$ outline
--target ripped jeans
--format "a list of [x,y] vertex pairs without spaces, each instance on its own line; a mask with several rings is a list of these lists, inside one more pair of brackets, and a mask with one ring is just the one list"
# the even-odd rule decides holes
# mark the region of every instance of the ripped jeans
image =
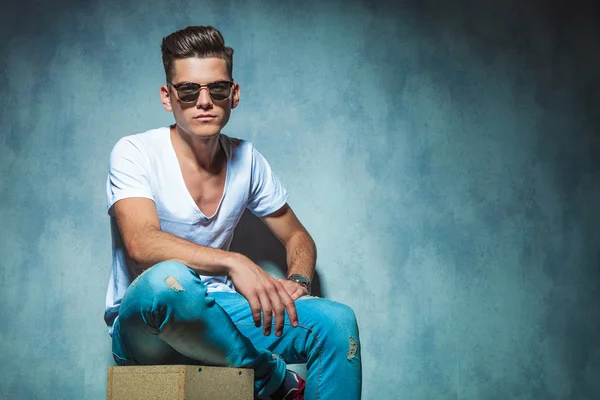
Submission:
[[281,337],[274,336],[274,328],[270,336],[264,336],[262,328],[255,327],[248,301],[238,293],[216,292],[207,293],[206,288],[195,271],[176,261],[164,261],[147,270],[130,285],[124,296],[113,328],[112,349],[116,365],[198,364],[247,368],[253,368],[255,376],[255,392],[259,398],[266,398],[280,386],[286,373],[286,364],[306,363],[307,381],[305,396],[306,400],[323,399],[360,399],[362,380],[359,335],[354,311],[346,305],[308,295],[295,300],[299,323],[297,328],[292,327],[286,314],[285,325]]

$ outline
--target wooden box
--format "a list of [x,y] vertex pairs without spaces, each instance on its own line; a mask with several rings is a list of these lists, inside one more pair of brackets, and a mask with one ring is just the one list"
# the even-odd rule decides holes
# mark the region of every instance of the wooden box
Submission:
[[157,366],[114,366],[108,368],[107,387],[107,400],[254,400],[254,371],[249,369],[181,365],[159,365]]

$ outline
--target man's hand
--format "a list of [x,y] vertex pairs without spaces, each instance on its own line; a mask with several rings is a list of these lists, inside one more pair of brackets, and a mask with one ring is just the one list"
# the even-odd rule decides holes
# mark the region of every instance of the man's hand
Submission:
[[278,280],[283,286],[287,292],[291,297],[294,301],[300,297],[306,295],[310,294],[308,289],[303,285],[297,282],[280,278]]
[[256,327],[260,327],[261,323],[261,313],[262,311],[264,335],[269,336],[272,326],[272,318],[274,315],[275,321],[275,332],[276,336],[281,336],[284,324],[284,312],[286,309],[292,326],[296,327],[298,324],[298,320],[295,306],[292,298],[282,283],[274,278],[260,267],[244,256],[236,253],[232,253],[233,259],[229,270],[229,274],[238,293],[242,295],[248,300]]

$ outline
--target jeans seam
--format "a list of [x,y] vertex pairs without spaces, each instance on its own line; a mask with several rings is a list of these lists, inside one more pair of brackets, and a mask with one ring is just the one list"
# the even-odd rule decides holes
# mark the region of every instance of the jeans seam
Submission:
[[[318,400],[319,398],[319,388],[321,379],[322,365],[322,358],[321,345],[320,340],[318,336],[313,330],[313,329],[307,326],[299,323],[297,327],[301,327],[309,331],[314,337],[317,343],[318,361],[318,368],[316,390],[316,395],[315,399]],[[246,323],[242,322],[235,325],[254,326],[254,323]],[[287,323],[283,325],[292,326],[292,325]]]
[[297,326],[307,329],[314,337],[317,343],[318,361],[319,364],[318,369],[317,379],[316,390],[316,395],[315,399],[318,400],[319,398],[319,388],[321,379],[322,365],[322,360],[321,345],[320,340],[318,336],[313,330],[313,329],[307,326],[300,324]]

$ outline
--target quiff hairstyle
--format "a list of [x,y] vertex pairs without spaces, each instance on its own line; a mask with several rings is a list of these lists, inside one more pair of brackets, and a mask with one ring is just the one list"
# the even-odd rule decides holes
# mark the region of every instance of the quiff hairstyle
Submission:
[[215,28],[211,26],[190,26],[181,30],[172,33],[162,39],[161,49],[162,55],[162,60],[165,71],[167,81],[170,83],[175,73],[175,60],[194,57],[199,58],[206,58],[213,57],[222,59],[226,61],[227,71],[231,80],[232,78],[233,56],[234,50],[230,47],[225,46],[224,39],[221,33]]

